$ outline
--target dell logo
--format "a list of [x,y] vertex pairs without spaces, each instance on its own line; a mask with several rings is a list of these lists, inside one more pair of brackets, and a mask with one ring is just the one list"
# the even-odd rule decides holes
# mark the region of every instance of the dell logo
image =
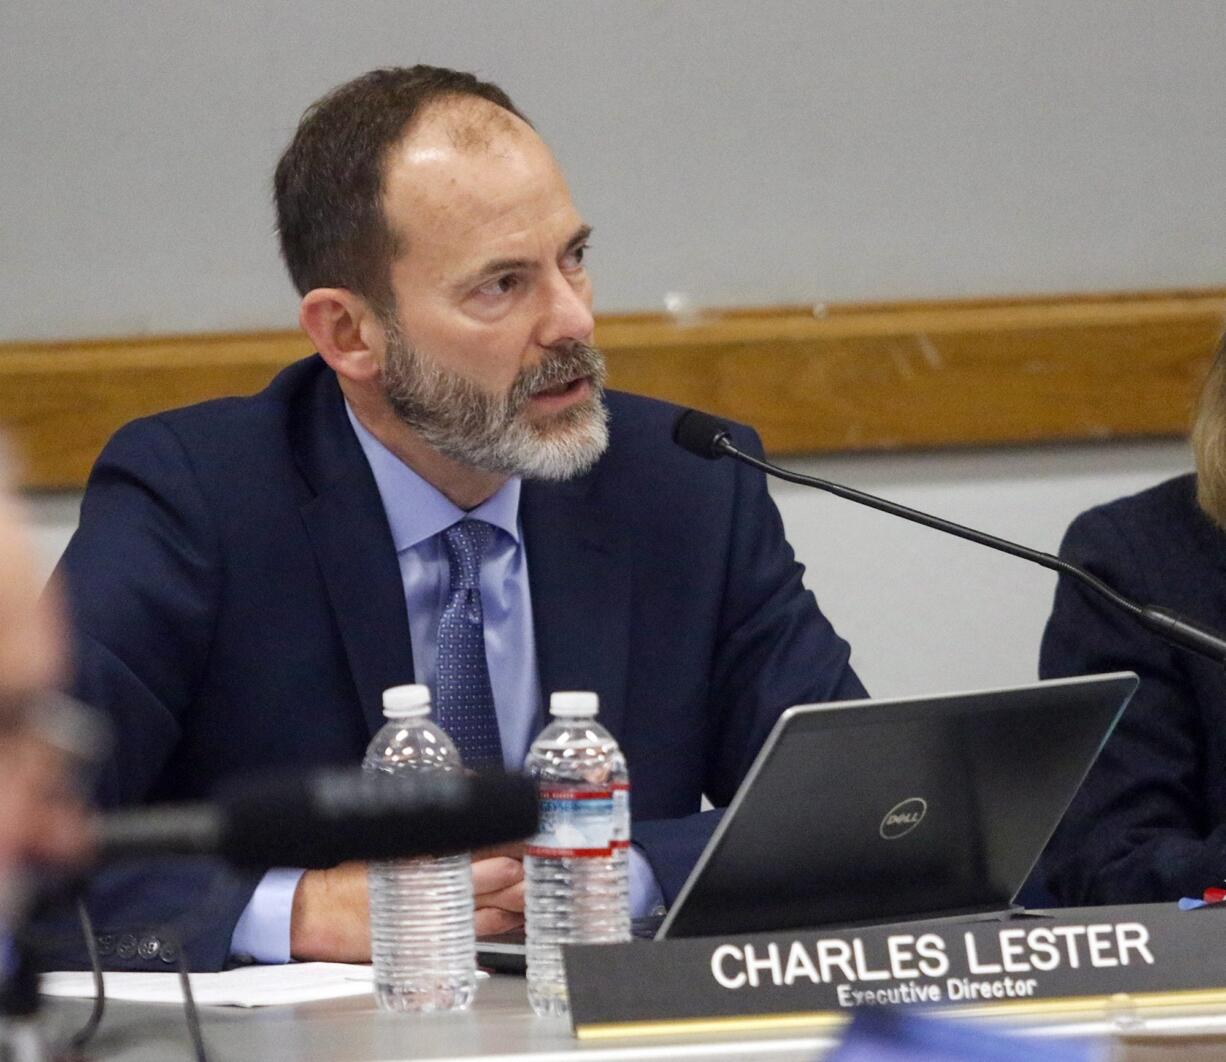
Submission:
[[927,810],[927,803],[923,798],[913,797],[905,800],[896,805],[887,812],[880,825],[879,832],[882,838],[888,840],[898,839],[915,829],[925,817]]

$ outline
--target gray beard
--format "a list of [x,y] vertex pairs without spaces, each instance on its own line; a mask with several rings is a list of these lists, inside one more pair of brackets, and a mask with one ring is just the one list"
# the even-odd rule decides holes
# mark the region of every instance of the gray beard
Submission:
[[[566,480],[583,474],[595,464],[608,445],[608,414],[603,399],[606,371],[603,357],[597,349],[581,342],[551,349],[537,367],[521,371],[505,395],[494,395],[460,375],[445,370],[408,346],[398,328],[386,320],[387,348],[382,377],[386,397],[396,416],[442,455],[484,472],[554,481]],[[533,393],[583,376],[589,379],[593,388],[588,398],[546,421],[532,423],[522,414]]]

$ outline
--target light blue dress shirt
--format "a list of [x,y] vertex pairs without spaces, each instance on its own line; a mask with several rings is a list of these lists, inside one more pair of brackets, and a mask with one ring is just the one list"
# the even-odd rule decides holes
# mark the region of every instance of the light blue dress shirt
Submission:
[[[541,699],[527,563],[518,512],[521,484],[518,478],[509,479],[493,496],[471,511],[462,510],[395,456],[364,428],[347,406],[348,417],[370,466],[388,519],[399,563],[409,623],[416,682],[434,689],[437,671],[437,630],[450,585],[449,564],[440,533],[464,518],[484,520],[497,529],[481,570],[481,590],[486,654],[506,768],[520,770],[534,735],[532,730]],[[302,870],[276,867],[264,876],[235,928],[230,953],[265,963],[288,962],[292,897]],[[648,915],[663,899],[646,858],[632,846],[630,858],[630,897],[633,916]]]

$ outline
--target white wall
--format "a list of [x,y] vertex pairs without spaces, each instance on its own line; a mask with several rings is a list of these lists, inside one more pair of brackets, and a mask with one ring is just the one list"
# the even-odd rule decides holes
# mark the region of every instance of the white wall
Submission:
[[1226,6],[1214,0],[940,0],[427,0],[93,0],[5,0],[0,9],[0,339],[286,326],[296,314],[273,241],[268,176],[302,109],[329,87],[375,65],[423,61],[469,68],[503,83],[555,147],[596,235],[592,262],[601,310],[659,308],[667,291],[682,291],[701,304],[738,304],[1146,288],[1221,283],[1226,227],[1218,176],[1226,170],[1226,109],[1220,105]]
[[[853,663],[874,695],[972,688],[1029,681],[1035,676],[1039,638],[1050,607],[1056,577],[1045,570],[821,494],[785,484],[774,491],[794,547],[808,570],[807,582],[834,623],[853,646]],[[1085,445],[957,453],[813,458],[788,462],[792,468],[839,481],[1048,552],[1056,552],[1064,528],[1078,512],[1096,503],[1137,490],[1191,468],[1185,447],[1177,442]],[[32,498],[38,546],[48,572],[76,523],[78,496],[67,494]]]
[[[807,582],[832,620],[853,646],[853,662],[871,693],[879,696],[971,688],[1031,681],[1036,675],[1039,640],[1050,609],[1056,576],[1042,568],[805,488],[783,485],[774,491],[793,545],[808,568]],[[1053,554],[1070,520],[1085,508],[1141,489],[1191,469],[1190,454],[1181,442],[1103,444],[880,457],[864,456],[829,457],[796,463],[804,471],[847,484]]]

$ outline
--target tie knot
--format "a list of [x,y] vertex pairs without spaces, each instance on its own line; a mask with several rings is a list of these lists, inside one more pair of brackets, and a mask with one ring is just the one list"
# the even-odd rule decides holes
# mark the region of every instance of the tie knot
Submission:
[[465,519],[446,529],[443,534],[449,560],[452,589],[480,589],[480,574],[482,559],[493,537],[495,529],[493,525],[481,520]]

